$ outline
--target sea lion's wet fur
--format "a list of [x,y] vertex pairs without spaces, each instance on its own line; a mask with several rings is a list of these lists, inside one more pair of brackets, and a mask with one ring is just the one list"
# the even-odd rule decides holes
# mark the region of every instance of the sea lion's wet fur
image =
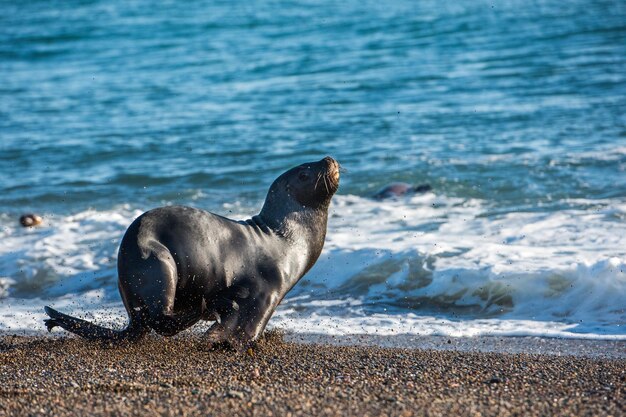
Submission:
[[216,321],[207,333],[212,342],[247,342],[258,338],[281,299],[313,265],[321,253],[325,237],[329,203],[338,186],[339,176],[338,163],[328,156],[320,161],[301,165],[286,172],[276,179],[270,188],[261,212],[249,220],[236,221],[202,210],[182,206],[162,207],[144,213],[130,225],[121,243],[118,259],[118,286],[130,320],[126,329],[119,331],[108,329],[68,316],[48,307],[44,310],[51,318],[45,322],[49,330],[58,326],[88,339],[109,340],[132,340],[140,338],[152,329],[163,335],[174,335],[202,319]]

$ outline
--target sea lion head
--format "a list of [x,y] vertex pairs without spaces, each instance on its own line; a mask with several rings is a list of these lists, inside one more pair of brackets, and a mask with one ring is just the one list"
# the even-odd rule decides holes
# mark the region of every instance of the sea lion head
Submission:
[[291,169],[282,175],[282,182],[288,195],[292,196],[300,205],[311,208],[327,207],[332,197],[338,189],[339,183],[339,165],[332,157],[326,157],[319,161],[306,163]]
[[288,170],[277,178],[269,189],[261,215],[268,223],[280,222],[292,213],[301,213],[311,211],[326,212],[332,198],[339,186],[339,164],[332,157],[326,157],[319,161],[305,163]]

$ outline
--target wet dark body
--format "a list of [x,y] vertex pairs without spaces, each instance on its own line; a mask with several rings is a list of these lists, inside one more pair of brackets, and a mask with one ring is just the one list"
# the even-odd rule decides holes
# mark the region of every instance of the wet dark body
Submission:
[[49,307],[44,310],[51,318],[45,321],[49,331],[57,325],[88,339],[125,340],[139,339],[152,329],[163,335],[174,335],[201,320],[216,320],[207,333],[212,342],[245,342],[255,340],[262,332],[276,307],[286,294],[313,265],[321,253],[326,233],[328,205],[339,184],[339,165],[328,156],[320,161],[303,164],[284,173],[271,185],[261,213],[245,221],[235,221],[198,209],[178,206],[158,208],[144,213],[130,225],[121,243],[118,259],[119,290],[130,319],[127,329],[119,331],[108,329],[61,313]]

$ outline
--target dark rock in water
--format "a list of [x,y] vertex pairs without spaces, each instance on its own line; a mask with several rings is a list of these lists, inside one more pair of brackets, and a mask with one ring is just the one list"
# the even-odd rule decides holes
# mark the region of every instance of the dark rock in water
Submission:
[[21,225],[24,227],[28,227],[37,226],[42,224],[43,220],[41,216],[35,214],[29,213],[30,214],[25,214],[21,216],[19,220]]
[[411,184],[400,182],[388,184],[372,196],[375,199],[380,200],[400,197],[408,194],[417,193],[424,193],[433,189],[429,184],[423,184],[415,186]]

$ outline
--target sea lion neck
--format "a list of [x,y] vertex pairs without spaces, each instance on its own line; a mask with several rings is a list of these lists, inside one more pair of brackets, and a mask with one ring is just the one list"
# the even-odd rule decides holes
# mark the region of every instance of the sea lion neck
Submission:
[[[260,214],[253,217],[258,219],[266,225],[281,239],[288,244],[284,247],[289,248],[284,256],[291,257],[296,256],[303,261],[298,268],[299,272],[297,275],[301,276],[308,272],[315,263],[321,254],[325,240],[328,220],[327,207],[323,209],[304,209],[299,211],[291,212],[282,218],[270,217],[264,217],[268,214],[262,210]],[[294,284],[298,280],[291,282],[290,286]]]
[[328,216],[327,212],[328,206],[321,207],[317,209],[305,208],[289,211],[284,209],[279,211],[266,203],[260,213],[252,218],[256,224],[262,224],[278,235],[292,240],[305,239],[309,241],[319,241],[323,242],[325,238]]

